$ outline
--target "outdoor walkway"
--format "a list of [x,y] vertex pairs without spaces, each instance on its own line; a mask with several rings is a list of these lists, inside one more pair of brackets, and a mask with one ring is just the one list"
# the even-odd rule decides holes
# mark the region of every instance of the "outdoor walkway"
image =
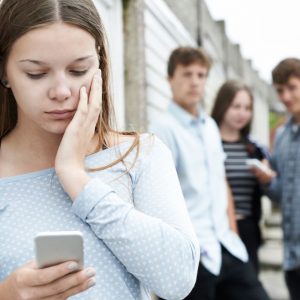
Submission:
[[[279,213],[275,213],[266,221],[266,225],[263,231],[264,238],[265,242],[260,251],[259,255],[261,263],[261,267],[260,278],[271,299],[272,300],[289,300],[288,293],[285,285],[283,272],[282,269],[283,250],[282,245],[282,232],[280,224],[281,222],[281,218]],[[154,296],[152,300],[156,299]]]
[[260,277],[266,289],[272,300],[287,300],[289,299],[287,290],[285,285],[283,272],[282,271],[282,261],[283,257],[282,238],[282,233],[280,225],[281,221],[280,213],[275,213],[267,220],[265,229],[263,231],[265,242],[260,251],[261,271]]

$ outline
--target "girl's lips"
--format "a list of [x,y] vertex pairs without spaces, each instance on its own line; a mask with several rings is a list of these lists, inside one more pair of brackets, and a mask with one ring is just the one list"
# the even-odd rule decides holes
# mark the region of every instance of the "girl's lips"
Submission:
[[69,119],[73,117],[75,113],[75,110],[67,110],[61,111],[57,110],[55,111],[51,111],[46,113],[50,116],[50,117],[56,120],[62,120]]

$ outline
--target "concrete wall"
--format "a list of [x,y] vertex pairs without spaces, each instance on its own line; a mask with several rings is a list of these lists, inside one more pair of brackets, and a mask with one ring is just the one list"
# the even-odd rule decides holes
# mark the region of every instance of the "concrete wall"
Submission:
[[269,107],[269,99],[274,96],[268,83],[267,83],[260,78],[256,70],[253,69],[251,61],[243,58],[239,45],[232,43],[226,35],[226,24],[222,21],[217,21],[213,20],[204,1],[200,0],[200,25],[202,44],[204,48],[208,50],[214,61],[213,71],[209,79],[208,89],[206,101],[207,110],[209,111],[213,105],[215,95],[218,89],[223,82],[228,79],[234,79],[241,80],[250,86],[255,97],[254,110],[255,111],[252,129],[252,133],[257,139],[266,144],[269,144],[269,121],[268,117]]
[[[131,111],[127,111],[126,120],[140,128],[146,129],[148,122],[164,111],[171,96],[166,77],[166,66],[168,57],[171,51],[179,45],[200,45],[204,47],[214,61],[208,80],[204,101],[207,112],[211,111],[216,93],[222,83],[228,79],[238,79],[247,83],[252,89],[255,96],[255,114],[253,126],[253,133],[262,143],[269,144],[269,127],[268,115],[270,104],[274,103],[274,91],[268,84],[259,77],[257,71],[253,69],[251,62],[242,57],[239,45],[232,43],[226,35],[225,30],[226,24],[222,21],[216,21],[212,19],[204,0],[187,0],[183,1],[171,0],[127,0],[125,15],[132,14],[135,7],[139,6],[139,21],[135,22],[134,26],[128,26],[129,22],[125,18],[125,35],[126,71],[125,75],[126,99],[126,107],[131,106]],[[137,64],[128,64],[127,60],[134,55]],[[133,39],[138,49],[128,48]],[[139,85],[132,83],[138,73]],[[138,99],[133,102],[136,106],[132,106],[132,99],[138,95]],[[135,113],[138,106],[139,116]],[[137,121],[142,115],[142,122]],[[135,34],[130,34],[130,29]],[[131,95],[129,99],[126,95]]]
[[123,1],[124,33],[124,39],[126,42],[124,43],[125,63],[125,111],[126,129],[131,131],[134,130],[145,131],[147,127],[146,90],[145,89],[145,60],[144,17],[144,6],[145,8],[144,0],[131,0],[127,1]]
[[181,45],[188,45],[197,46],[196,42],[181,22],[163,0],[130,0],[125,2],[124,9],[125,35],[125,76],[126,98],[126,120],[128,129],[146,130],[149,122],[164,112],[171,98],[171,92],[167,80],[167,71],[166,73],[167,62],[170,52],[175,48]]
[[94,3],[101,17],[105,27],[107,35],[111,59],[112,81],[112,91],[116,115],[117,123],[118,128],[123,129],[125,126],[125,120],[124,79],[124,75],[123,32],[123,19],[122,17],[123,13],[122,0],[93,0]]
[[175,48],[181,45],[189,45],[196,46],[196,42],[182,24],[172,12],[163,0],[145,0],[145,21],[144,25],[145,35],[146,79],[146,91],[148,122],[157,117],[163,112],[164,112],[172,96],[169,85],[167,81],[167,75],[166,68],[168,59],[171,51]]

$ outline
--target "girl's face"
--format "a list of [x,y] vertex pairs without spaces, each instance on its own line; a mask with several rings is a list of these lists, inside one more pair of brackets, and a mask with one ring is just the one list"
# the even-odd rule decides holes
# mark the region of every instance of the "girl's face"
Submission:
[[252,116],[252,101],[250,96],[248,92],[244,90],[238,91],[232,102],[230,106],[224,116],[224,118],[222,124],[234,130],[241,130],[247,126],[251,120]]
[[6,70],[6,76],[17,103],[18,109],[18,127],[28,130],[41,130],[55,134],[63,134],[67,126],[71,120],[77,108],[80,88],[84,85],[89,90],[93,76],[99,67],[98,55],[96,49],[95,40],[89,33],[78,27],[59,22],[32,30],[20,37],[14,44],[8,58]]

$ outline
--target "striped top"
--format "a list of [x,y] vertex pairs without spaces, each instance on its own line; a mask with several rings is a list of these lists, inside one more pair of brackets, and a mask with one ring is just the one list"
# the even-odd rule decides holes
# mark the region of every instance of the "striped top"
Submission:
[[246,159],[250,158],[249,154],[247,151],[245,143],[240,141],[236,142],[228,142],[222,141],[224,151],[227,156],[225,162],[225,166],[227,179],[232,191],[235,207],[236,215],[244,217],[250,217],[252,214],[254,197],[257,185],[257,181],[255,177],[246,164]]

